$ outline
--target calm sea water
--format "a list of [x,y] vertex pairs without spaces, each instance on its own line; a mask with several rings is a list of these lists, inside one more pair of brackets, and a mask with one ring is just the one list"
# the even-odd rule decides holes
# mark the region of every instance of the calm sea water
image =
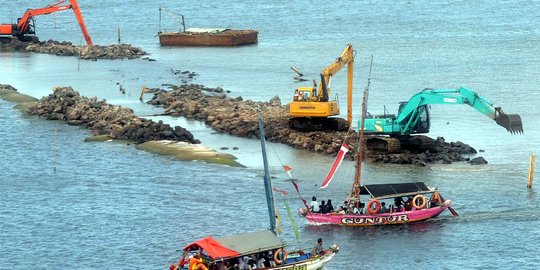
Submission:
[[[354,109],[358,112],[362,89],[367,81],[370,56],[374,57],[368,110],[373,113],[397,110],[397,101],[403,101],[424,88],[454,88],[467,85],[508,113],[520,113],[526,134],[513,136],[489,119],[466,106],[432,106],[433,121],[430,136],[442,136],[451,141],[462,141],[486,152],[480,153],[490,164],[483,166],[471,166],[466,164],[434,165],[424,168],[390,165],[364,165],[363,183],[424,181],[438,187],[445,198],[452,199],[459,218],[446,213],[431,221],[406,226],[361,228],[314,227],[297,218],[304,247],[312,245],[319,236],[328,244],[338,243],[342,249],[327,269],[429,268],[458,269],[512,268],[537,269],[540,265],[540,223],[537,185],[532,189],[526,189],[529,155],[540,148],[539,93],[540,57],[540,4],[533,1],[455,1],[447,3],[420,1],[334,1],[330,3],[311,1],[263,2],[256,1],[196,2],[134,0],[117,2],[79,0],[93,43],[110,44],[117,42],[116,29],[120,27],[122,41],[144,48],[156,62],[140,60],[82,61],[69,57],[0,52],[0,83],[12,85],[22,92],[39,98],[49,94],[54,86],[71,86],[83,94],[132,108],[142,117],[162,112],[138,100],[142,85],[154,87],[183,81],[170,70],[189,70],[199,74],[192,82],[231,90],[231,95],[256,100],[268,100],[277,94],[285,104],[297,86],[289,66],[295,66],[313,80],[351,42],[356,51]],[[62,123],[24,117],[7,102],[0,101],[0,227],[0,269],[66,269],[76,267],[86,269],[164,269],[179,256],[177,250],[186,243],[209,234],[219,236],[267,228],[267,221],[262,176],[262,162],[258,141],[216,134],[199,122],[162,116],[152,118],[188,128],[205,144],[215,148],[227,147],[248,168],[233,168],[194,162],[180,162],[136,150],[133,146],[113,143],[83,143],[89,131]],[[329,188],[323,191],[317,188],[333,159],[281,145],[268,144],[275,186],[291,192],[285,198],[294,209],[300,207],[300,202],[280,170],[281,163],[292,165],[304,196],[339,201],[349,191],[352,169],[348,161]],[[252,28],[260,31],[258,45],[232,48],[161,48],[155,35],[160,28],[158,8],[160,4],[186,17],[187,27]],[[71,11],[37,17],[37,31],[42,40],[53,39],[83,43],[80,32]],[[0,6],[2,24],[21,16],[25,9],[53,4],[45,0],[7,2]],[[333,80],[333,91],[345,105],[345,70]],[[164,15],[160,29],[174,31],[180,26]],[[296,245],[289,221],[284,220],[284,239]],[[126,94],[119,93],[117,82],[128,89]],[[282,216],[286,216],[279,198]]]

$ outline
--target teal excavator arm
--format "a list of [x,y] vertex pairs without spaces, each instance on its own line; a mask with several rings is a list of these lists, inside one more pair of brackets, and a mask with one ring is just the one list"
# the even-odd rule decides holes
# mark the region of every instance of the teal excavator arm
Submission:
[[501,126],[505,127],[510,133],[522,133],[523,129],[522,125],[521,118],[518,114],[505,114],[500,107],[496,107],[489,101],[468,88],[461,87],[457,89],[426,89],[416,94],[406,103],[401,103],[397,117],[390,115],[381,115],[366,119],[365,128],[365,132],[369,134],[402,135],[408,135],[418,133],[425,133],[429,132],[430,122],[428,105],[435,104],[465,104],[469,105],[481,113],[494,120]]

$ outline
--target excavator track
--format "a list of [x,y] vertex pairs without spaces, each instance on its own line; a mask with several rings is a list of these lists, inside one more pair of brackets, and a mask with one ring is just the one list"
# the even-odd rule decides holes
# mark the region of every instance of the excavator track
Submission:
[[401,151],[401,144],[399,139],[390,137],[378,136],[371,136],[367,138],[366,142],[366,146],[369,151],[383,152],[388,153],[396,153]]
[[342,131],[347,131],[349,127],[347,120],[340,118],[289,118],[289,128],[304,132],[313,131],[329,130]]

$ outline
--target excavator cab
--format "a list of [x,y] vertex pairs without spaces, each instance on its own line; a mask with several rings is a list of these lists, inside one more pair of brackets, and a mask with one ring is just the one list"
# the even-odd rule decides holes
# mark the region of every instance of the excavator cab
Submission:
[[315,101],[316,97],[316,89],[314,86],[313,88],[307,87],[301,87],[297,89],[296,88],[295,93],[293,100],[294,102],[303,101]]
[[[416,118],[416,123],[413,122],[412,125],[414,126],[412,134],[413,133],[418,134],[425,133],[429,133],[430,125],[430,120],[429,109],[428,105],[421,105],[423,106],[419,106],[417,112],[418,116],[416,115],[412,115],[410,116]],[[399,102],[398,115],[401,113],[402,109],[406,106],[407,102]]]

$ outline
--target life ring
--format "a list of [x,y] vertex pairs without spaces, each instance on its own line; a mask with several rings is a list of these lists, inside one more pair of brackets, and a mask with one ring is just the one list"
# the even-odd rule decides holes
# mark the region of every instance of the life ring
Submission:
[[[422,209],[426,206],[427,202],[426,197],[420,194],[417,194],[413,199],[413,207],[415,207],[417,209]],[[421,202],[418,206],[417,202],[420,198]]]
[[[381,204],[378,200],[374,199],[370,201],[367,206],[367,211],[371,214],[375,214],[379,212],[381,208]],[[374,210],[372,207],[372,206],[375,202],[376,206]]]
[[[285,248],[279,248],[274,254],[274,261],[278,264],[280,264],[287,259],[287,256],[288,254]],[[283,255],[282,260],[279,259],[282,251],[283,251]]]

